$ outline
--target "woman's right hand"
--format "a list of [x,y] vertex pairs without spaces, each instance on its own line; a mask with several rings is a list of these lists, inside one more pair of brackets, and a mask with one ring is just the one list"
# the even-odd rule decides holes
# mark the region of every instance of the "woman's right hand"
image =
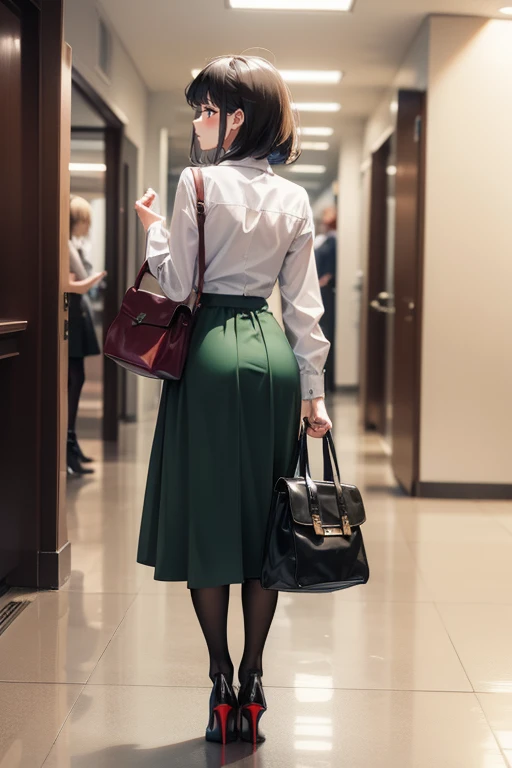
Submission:
[[88,292],[92,287],[103,279],[107,274],[106,270],[101,272],[97,272],[82,280],[76,280],[76,275],[73,273],[69,273],[68,285],[66,290],[73,293],[84,294]]
[[306,417],[309,423],[307,431],[308,436],[318,438],[322,438],[332,427],[332,423],[329,417],[325,405],[324,397],[321,397],[310,400],[302,400],[301,420]]
[[166,218],[158,214],[151,210],[151,207],[155,201],[156,197],[156,193],[150,187],[141,199],[136,201],[135,205],[135,209],[144,227],[145,231],[147,231],[150,225],[158,221],[164,221]]

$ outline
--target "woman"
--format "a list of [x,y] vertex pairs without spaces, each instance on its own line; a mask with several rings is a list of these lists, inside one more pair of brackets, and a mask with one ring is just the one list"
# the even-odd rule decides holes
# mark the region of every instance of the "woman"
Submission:
[[92,469],[84,467],[82,463],[90,463],[92,459],[84,455],[79,446],[76,435],[76,420],[81,392],[85,379],[84,357],[101,354],[93,324],[90,305],[86,293],[105,276],[106,272],[88,274],[81,248],[81,242],[89,232],[91,224],[91,207],[85,199],[74,195],[70,202],[70,239],[69,243],[70,273],[67,289],[69,293],[69,311],[68,318],[69,330],[68,405],[67,467],[69,475],[80,475],[93,473]]
[[[257,722],[266,708],[261,680],[263,647],[276,609],[277,592],[262,589],[260,579],[265,532],[274,484],[279,477],[292,474],[301,413],[310,420],[309,435],[321,438],[331,426],[324,404],[323,369],[329,345],[318,325],[323,311],[314,256],[312,214],[305,189],[274,174],[271,164],[293,162],[300,154],[290,93],[276,69],[259,57],[226,56],[213,59],[186,89],[187,101],[194,109],[191,161],[204,166],[206,265],[204,289],[183,379],[164,383],[149,468],[137,561],[154,567],[156,580],[186,581],[209,650],[212,689],[206,739],[221,742],[236,740],[238,716],[243,740],[263,741]],[[186,168],[179,179],[170,231],[165,230],[162,219],[149,209],[156,195],[150,189],[135,206],[148,235],[147,260],[165,295],[176,301],[185,300],[197,286],[198,233],[196,219],[196,195],[191,168]],[[237,699],[233,687],[234,669],[228,648],[226,624],[231,583],[241,583],[246,645],[238,669],[240,688]],[[286,337],[265,303],[278,278],[281,290]]]

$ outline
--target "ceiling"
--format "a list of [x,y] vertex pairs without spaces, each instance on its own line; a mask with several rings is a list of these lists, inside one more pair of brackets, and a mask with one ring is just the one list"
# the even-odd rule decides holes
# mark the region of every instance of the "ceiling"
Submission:
[[182,92],[191,78],[191,70],[203,66],[212,56],[245,52],[264,56],[281,69],[340,69],[345,73],[341,84],[336,86],[295,85],[291,87],[295,101],[340,101],[343,110],[336,114],[301,113],[301,125],[327,125],[335,128],[331,152],[307,151],[299,162],[327,164],[328,172],[324,177],[326,183],[336,177],[340,129],[347,118],[367,118],[377,106],[384,90],[391,82],[406,52],[425,17],[430,14],[472,15],[505,18],[498,10],[506,4],[505,0],[356,0],[353,13],[259,11],[231,10],[223,0],[101,0],[102,5],[150,90],[168,92],[182,118],[178,121],[177,152],[172,161],[172,166],[187,165],[186,149],[190,132],[190,109],[180,110],[186,103]]

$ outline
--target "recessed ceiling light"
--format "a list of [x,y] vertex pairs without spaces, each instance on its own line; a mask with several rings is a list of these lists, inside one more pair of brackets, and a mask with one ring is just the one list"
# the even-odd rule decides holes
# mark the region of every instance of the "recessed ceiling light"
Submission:
[[394,100],[390,102],[390,111],[393,113],[397,113],[399,105],[398,106],[398,101]]
[[230,7],[234,9],[253,9],[276,10],[311,11],[330,11],[347,12],[351,10],[355,0],[229,0]]
[[312,103],[296,103],[292,104],[293,108],[300,111],[330,112],[337,112],[341,109],[341,105],[338,103],[328,103],[314,102]]
[[505,8],[501,8],[499,12],[506,15],[512,15],[512,7],[503,7]]
[[299,165],[294,165],[289,167],[288,170],[293,173],[316,174],[321,174],[326,172],[326,165],[311,165],[301,164]]
[[393,165],[389,165],[386,169],[387,175],[391,176],[395,176],[397,173],[397,167]]
[[305,142],[301,142],[301,149],[306,150],[324,151],[328,150],[330,146],[328,142],[307,141]]
[[304,83],[327,84],[337,84],[341,82],[343,72],[337,70],[328,71],[314,70],[300,71],[296,70],[279,70],[284,80],[290,83]]
[[99,163],[69,163],[69,170],[75,172],[106,172],[106,165]]
[[299,134],[303,136],[321,136],[325,137],[332,136],[334,132],[334,129],[330,127],[302,127],[298,129]]
[[193,78],[195,79],[201,71],[201,69],[193,69],[191,73]]

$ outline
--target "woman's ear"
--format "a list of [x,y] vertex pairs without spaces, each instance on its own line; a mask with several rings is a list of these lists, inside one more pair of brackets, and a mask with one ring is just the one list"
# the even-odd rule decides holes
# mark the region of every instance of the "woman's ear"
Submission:
[[243,124],[245,120],[245,116],[243,110],[238,108],[234,114],[233,124],[233,128],[239,128]]

